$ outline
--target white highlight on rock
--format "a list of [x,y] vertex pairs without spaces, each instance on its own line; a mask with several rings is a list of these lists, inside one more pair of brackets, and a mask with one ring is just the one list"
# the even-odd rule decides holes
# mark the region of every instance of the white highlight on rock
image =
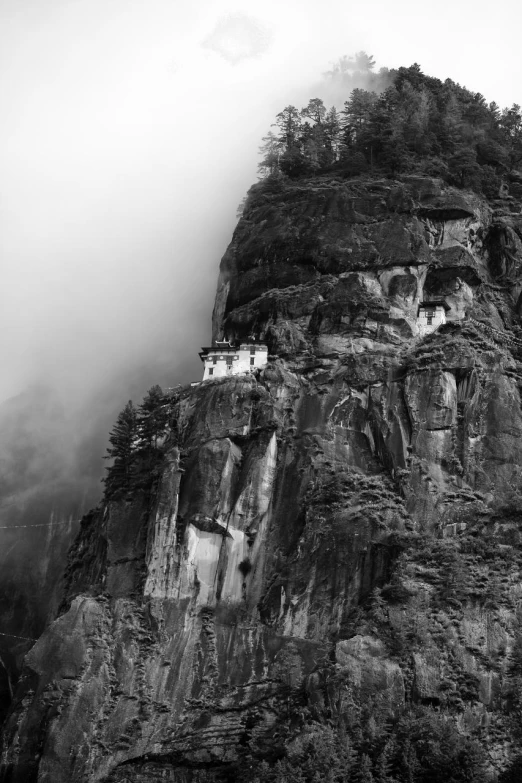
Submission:
[[[262,457],[252,462],[252,468],[244,483],[242,491],[232,509],[227,505],[234,495],[232,483],[235,474],[227,463],[222,474],[222,501],[216,512],[213,529],[202,530],[196,517],[187,526],[182,544],[176,542],[176,514],[157,520],[148,556],[148,572],[145,594],[158,598],[193,599],[199,605],[215,605],[218,601],[240,603],[245,597],[245,587],[261,572],[269,510],[273,492],[277,454],[277,439],[274,431]],[[252,563],[252,571],[246,575],[238,566],[247,559]]]

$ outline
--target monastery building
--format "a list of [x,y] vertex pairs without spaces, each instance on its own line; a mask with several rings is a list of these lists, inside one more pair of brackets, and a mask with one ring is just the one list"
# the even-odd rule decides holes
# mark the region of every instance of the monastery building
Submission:
[[261,343],[243,343],[238,347],[233,345],[228,341],[215,341],[213,347],[203,347],[199,355],[204,365],[203,381],[209,379],[245,373],[255,369],[265,367],[268,361],[268,349],[266,345]]

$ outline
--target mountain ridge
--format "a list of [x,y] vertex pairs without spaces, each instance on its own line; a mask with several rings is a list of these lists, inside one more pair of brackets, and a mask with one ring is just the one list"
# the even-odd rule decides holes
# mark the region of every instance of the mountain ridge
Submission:
[[[520,586],[522,491],[521,320],[522,215],[517,174],[492,197],[422,173],[292,176],[275,172],[252,188],[221,266],[213,318],[213,339],[265,341],[270,359],[263,370],[149,395],[146,406],[121,418],[113,432],[118,465],[106,487],[105,501],[85,518],[69,557],[61,610],[30,651],[4,728],[0,781],[171,781],[178,783],[313,781],[327,769],[330,781],[515,781],[519,767],[521,668]],[[442,300],[447,306],[446,323],[423,337],[419,324],[419,303]]]

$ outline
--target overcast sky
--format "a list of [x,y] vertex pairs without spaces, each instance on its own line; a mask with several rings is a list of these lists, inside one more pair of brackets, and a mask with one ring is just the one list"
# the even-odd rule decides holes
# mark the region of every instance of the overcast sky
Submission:
[[124,374],[133,366],[150,365],[150,384],[200,379],[198,349],[210,337],[210,320],[219,262],[233,231],[237,205],[256,177],[257,149],[276,113],[289,103],[301,106],[313,95],[313,86],[335,58],[362,50],[374,55],[379,68],[420,63],[424,71],[443,79],[448,77],[502,105],[522,102],[521,3],[514,1],[440,0],[436,3],[380,0],[304,0],[252,2],[157,0],[0,0],[0,244],[2,280],[0,291],[0,401],[34,381],[55,382],[77,394]]

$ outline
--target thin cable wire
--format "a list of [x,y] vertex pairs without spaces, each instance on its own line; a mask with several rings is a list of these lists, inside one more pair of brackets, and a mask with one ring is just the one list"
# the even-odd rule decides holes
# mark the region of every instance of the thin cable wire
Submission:
[[8,634],[0,632],[0,636],[8,637],[13,638],[29,641],[35,642],[38,640],[36,639],[27,637],[23,637],[11,634]]
[[59,525],[72,524],[69,520],[65,521],[35,524],[31,525],[24,525],[4,526],[0,526],[0,529],[11,529],[30,528],[48,526],[55,526]]

